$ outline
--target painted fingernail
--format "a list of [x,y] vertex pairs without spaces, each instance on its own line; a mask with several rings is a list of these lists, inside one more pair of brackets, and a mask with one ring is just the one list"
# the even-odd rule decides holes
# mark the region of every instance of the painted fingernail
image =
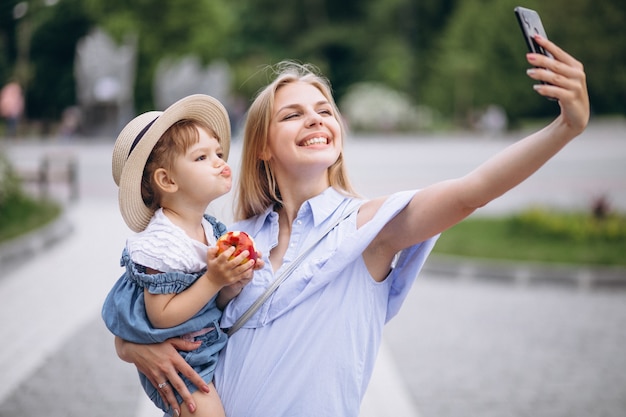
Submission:
[[527,71],[526,71],[528,75],[532,75],[536,73],[536,70],[534,69],[527,69]]
[[174,410],[177,416],[180,417],[180,411],[177,409]]
[[526,56],[529,61],[533,61],[535,60],[535,56],[533,54],[529,53],[527,54],[526,55]]

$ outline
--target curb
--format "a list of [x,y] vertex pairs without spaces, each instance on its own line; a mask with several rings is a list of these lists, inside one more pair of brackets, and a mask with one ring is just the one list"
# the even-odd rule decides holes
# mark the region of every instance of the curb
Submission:
[[424,271],[435,276],[445,276],[468,280],[472,279],[506,283],[523,286],[530,285],[546,285],[566,287],[573,287],[581,290],[594,289],[626,289],[626,267],[555,264],[472,258],[451,255],[431,254],[424,267]]
[[35,256],[42,251],[48,249],[56,243],[69,236],[74,230],[73,224],[68,219],[64,209],[61,214],[52,222],[38,229],[16,238],[0,244],[0,269],[7,271],[11,268],[17,267],[20,263]]

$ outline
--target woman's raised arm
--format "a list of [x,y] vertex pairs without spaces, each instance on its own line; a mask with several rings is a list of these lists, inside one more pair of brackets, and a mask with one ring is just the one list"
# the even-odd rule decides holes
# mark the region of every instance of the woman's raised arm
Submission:
[[[540,95],[557,99],[561,109],[559,116],[550,124],[541,130],[515,143],[489,159],[467,175],[460,178],[441,182],[425,188],[416,194],[408,206],[385,227],[367,250],[372,256],[364,256],[370,272],[387,271],[390,259],[400,250],[422,241],[443,231],[464,219],[478,208],[483,206],[524,181],[584,130],[589,120],[589,102],[583,65],[549,40],[537,36],[536,41],[553,55],[554,59],[538,54],[527,54],[527,60],[534,67],[528,70],[528,77],[548,84],[537,83],[534,88]],[[376,207],[380,203],[374,200],[366,204]],[[373,211],[365,209],[362,214],[366,217]]]

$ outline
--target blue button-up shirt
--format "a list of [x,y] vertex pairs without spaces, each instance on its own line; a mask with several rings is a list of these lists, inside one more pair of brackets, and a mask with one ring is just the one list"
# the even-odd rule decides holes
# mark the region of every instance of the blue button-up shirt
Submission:
[[[216,386],[228,416],[238,417],[259,416],[358,416],[361,401],[372,373],[376,356],[381,342],[383,326],[398,310],[436,241],[435,237],[402,251],[392,271],[383,282],[376,282],[367,270],[362,253],[388,221],[406,206],[416,191],[390,195],[371,221],[356,229],[356,211],[325,237],[247,323],[230,338],[226,348],[222,351],[215,376]],[[363,202],[329,189],[303,204],[293,224],[289,245],[280,268],[274,274],[268,255],[278,241],[278,214],[270,208],[264,213],[233,225],[231,229],[245,231],[253,236],[258,249],[264,254],[266,265],[229,305],[222,316],[222,327],[230,327],[301,251],[306,249],[351,206]]]

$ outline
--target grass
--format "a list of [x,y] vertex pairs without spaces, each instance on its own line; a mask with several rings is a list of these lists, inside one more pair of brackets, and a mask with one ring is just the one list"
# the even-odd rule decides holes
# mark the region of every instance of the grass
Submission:
[[56,219],[61,213],[61,209],[60,205],[52,201],[33,198],[24,192],[22,188],[22,183],[6,155],[0,153],[0,243],[6,242],[40,228]]
[[522,261],[595,265],[626,266],[626,216],[614,214],[598,217],[585,213],[556,213],[538,209],[533,209],[512,217],[486,218],[469,218],[443,233],[434,249],[435,253],[461,256]]
[[61,209],[59,205],[53,202],[45,200],[36,200],[22,194],[17,194],[10,197],[0,204],[0,244],[42,227],[56,219],[61,214]]

